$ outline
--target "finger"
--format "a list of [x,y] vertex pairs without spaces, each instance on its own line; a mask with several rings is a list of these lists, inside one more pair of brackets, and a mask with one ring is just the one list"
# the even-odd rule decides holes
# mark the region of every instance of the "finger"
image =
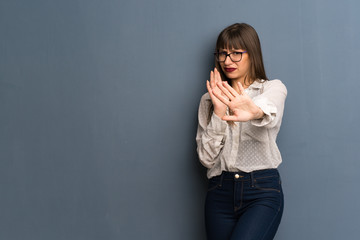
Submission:
[[222,93],[226,95],[230,100],[233,100],[235,97],[236,96],[232,95],[226,88],[225,89],[222,83],[217,83],[218,88],[222,91]]
[[240,93],[241,95],[245,94],[245,90],[241,82],[239,80],[237,83],[239,87]]
[[223,84],[222,85],[235,97],[239,95],[236,91],[236,90],[231,87],[228,83],[229,82],[223,82]]
[[215,78],[215,82],[218,83],[216,82],[221,82],[221,77],[219,71],[215,68],[214,72]]
[[209,80],[206,81],[206,86],[208,91],[211,97],[213,95],[212,92],[212,88],[211,88]]
[[227,121],[237,121],[239,120],[235,117],[237,116],[230,115],[226,115],[222,117],[222,120]]
[[212,91],[212,94],[223,103],[228,106],[229,106],[230,102],[229,100],[220,94],[214,91]]
[[214,73],[212,70],[210,73],[210,84],[211,88],[215,88],[216,84],[214,77]]

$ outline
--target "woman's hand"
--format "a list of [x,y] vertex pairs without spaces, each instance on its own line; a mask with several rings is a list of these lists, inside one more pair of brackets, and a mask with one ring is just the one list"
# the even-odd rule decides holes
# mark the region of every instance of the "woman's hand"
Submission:
[[[264,114],[262,110],[256,105],[254,103],[250,97],[246,94],[245,90],[240,82],[237,82],[238,86],[239,86],[240,94],[234,89],[226,82],[217,82],[217,87],[221,90],[221,94],[219,91],[213,91],[213,95],[224,104],[227,105],[232,113],[232,115],[225,115],[221,118],[226,121],[232,121],[245,122],[250,120],[262,118]],[[226,97],[222,96],[225,95]]]
[[221,79],[220,74],[216,68],[213,69],[215,70],[210,72],[210,81],[207,80],[207,89],[210,95],[214,108],[214,112],[217,116],[221,118],[225,116],[226,114],[227,106],[220,100],[216,97],[214,95],[215,92],[218,96],[221,96],[226,99],[226,97],[222,92],[217,85],[217,84],[221,84]]

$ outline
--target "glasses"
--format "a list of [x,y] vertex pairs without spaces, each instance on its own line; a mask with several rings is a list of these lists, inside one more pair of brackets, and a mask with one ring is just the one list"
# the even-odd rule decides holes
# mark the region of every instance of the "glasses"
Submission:
[[245,51],[241,52],[234,52],[230,53],[224,52],[216,52],[214,53],[215,57],[218,62],[224,62],[226,61],[226,57],[229,56],[231,60],[231,61],[236,62],[240,62],[242,58],[243,53],[245,53],[248,51]]

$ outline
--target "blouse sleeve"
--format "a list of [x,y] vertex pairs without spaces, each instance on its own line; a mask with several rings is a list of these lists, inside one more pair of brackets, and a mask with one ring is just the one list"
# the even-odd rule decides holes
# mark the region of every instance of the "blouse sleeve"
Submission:
[[211,104],[211,100],[207,92],[201,99],[198,114],[198,126],[196,138],[197,146],[197,150],[200,161],[203,166],[210,168],[215,164],[215,159],[219,154],[223,147],[226,139],[226,130],[228,126],[227,122],[220,119],[216,114],[212,114],[209,123],[208,120],[209,112]]
[[256,105],[261,108],[264,113],[264,117],[260,119],[251,120],[251,124],[255,126],[262,127],[271,128],[277,125],[281,121],[283,114],[285,101],[287,94],[287,90],[284,84],[279,80],[271,80],[273,81],[268,81],[264,87],[263,91],[260,95],[256,96],[253,100]]

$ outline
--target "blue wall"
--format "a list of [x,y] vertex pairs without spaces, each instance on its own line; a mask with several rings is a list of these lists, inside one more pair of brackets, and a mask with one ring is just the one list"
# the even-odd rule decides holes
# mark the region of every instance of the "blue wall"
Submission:
[[182,0],[132,1],[110,0],[101,1],[89,0],[0,0],[0,239],[14,240],[19,239],[85,240],[112,239],[205,239],[203,221],[203,205],[206,189],[205,169],[198,163],[195,142],[198,102],[205,89],[205,81],[213,64],[212,54],[217,34],[225,27],[236,22],[246,22],[254,26],[261,38],[267,72],[270,78],[280,78],[288,86],[288,95],[283,125],[277,140],[284,159],[280,169],[283,178],[286,203],[283,219],[276,240],[328,239],[357,239],[360,226],[360,190],[359,132],[360,112],[357,104],[360,87],[359,47],[360,29],[359,1],[309,0],[286,1]]

